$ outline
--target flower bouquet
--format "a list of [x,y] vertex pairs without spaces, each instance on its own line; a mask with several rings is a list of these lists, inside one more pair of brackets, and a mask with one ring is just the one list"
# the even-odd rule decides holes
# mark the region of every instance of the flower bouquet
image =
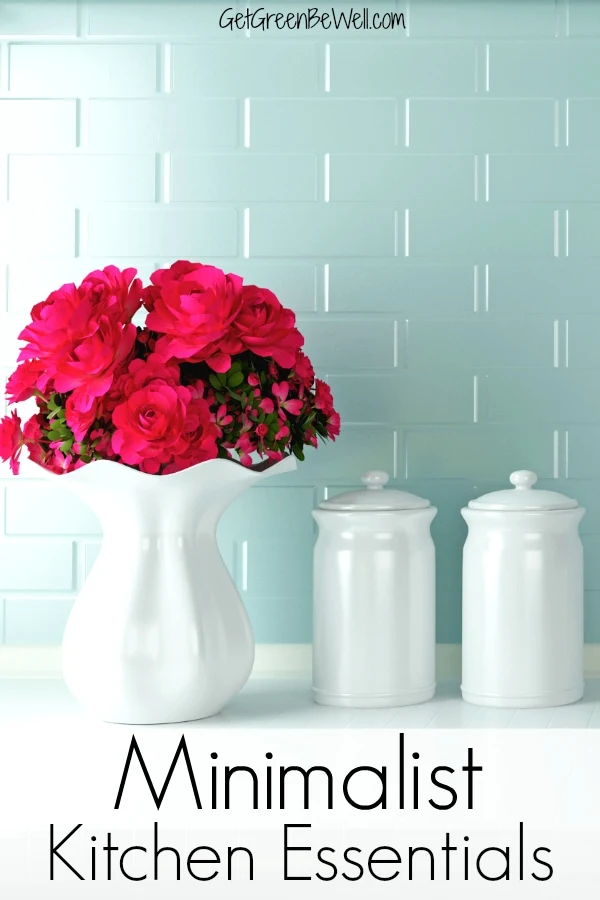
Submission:
[[[328,385],[316,378],[292,311],[284,307],[270,290],[243,283],[242,278],[209,265],[182,261],[154,272],[145,288],[132,267],[121,271],[113,265],[89,274],[79,286],[67,283],[32,308],[31,321],[18,336],[25,344],[18,357],[19,365],[8,380],[6,392],[10,405],[35,397],[37,412],[23,423],[15,410],[0,422],[0,458],[7,460],[16,475],[23,447],[35,463],[56,473],[67,473],[97,459],[112,460],[154,475],[171,474],[213,458],[234,459],[249,467],[258,459],[280,460],[290,452],[302,461],[306,445],[316,446],[319,439],[335,439],[341,426]],[[136,326],[132,318],[145,310],[145,324]]]

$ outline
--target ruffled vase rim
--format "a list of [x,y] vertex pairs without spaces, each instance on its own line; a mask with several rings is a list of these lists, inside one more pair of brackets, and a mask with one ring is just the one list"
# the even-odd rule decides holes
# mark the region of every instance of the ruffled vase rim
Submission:
[[289,454],[277,461],[266,459],[252,466],[245,466],[239,461],[232,459],[216,458],[203,461],[180,471],[162,475],[145,473],[117,461],[103,459],[95,460],[69,472],[61,473],[53,472],[30,459],[32,464],[47,477],[76,482],[84,479],[86,474],[93,469],[94,473],[99,473],[101,469],[108,473],[127,473],[148,485],[151,481],[165,483],[168,479],[172,482],[189,476],[191,472],[201,469],[205,471],[210,468],[215,470],[227,468],[231,472],[232,467],[258,480],[267,474],[271,474],[294,471],[297,466],[295,457]]

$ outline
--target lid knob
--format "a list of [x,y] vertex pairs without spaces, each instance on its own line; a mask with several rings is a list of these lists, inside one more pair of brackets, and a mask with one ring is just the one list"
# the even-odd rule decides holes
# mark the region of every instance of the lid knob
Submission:
[[537,476],[534,472],[526,470],[520,470],[512,473],[510,476],[510,481],[517,490],[531,489],[537,481]]
[[389,475],[383,471],[369,471],[364,474],[361,480],[364,485],[366,485],[367,490],[382,490],[389,480]]

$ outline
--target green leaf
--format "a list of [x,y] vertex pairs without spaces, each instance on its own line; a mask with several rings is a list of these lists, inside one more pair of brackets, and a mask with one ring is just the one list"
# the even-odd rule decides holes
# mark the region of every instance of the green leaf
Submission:
[[304,461],[305,460],[305,456],[300,445],[294,445],[292,449],[294,454],[300,461]]
[[73,440],[72,438],[65,441],[61,444],[60,449],[62,452],[67,454],[71,452],[73,445]]
[[220,385],[224,386],[226,384],[227,380],[227,373],[217,373],[217,377],[220,383]]
[[227,383],[230,388],[235,388],[242,384],[244,380],[244,376],[242,372],[238,371],[228,377]]
[[222,383],[219,379],[216,374],[212,373],[209,376],[209,381],[212,387],[218,390],[222,387]]

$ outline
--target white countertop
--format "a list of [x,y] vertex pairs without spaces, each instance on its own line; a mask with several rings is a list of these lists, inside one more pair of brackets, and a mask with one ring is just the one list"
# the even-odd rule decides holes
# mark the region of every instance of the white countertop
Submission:
[[[557,708],[522,710],[495,709],[472,706],[463,702],[456,682],[439,684],[436,697],[429,702],[415,706],[385,709],[346,709],[318,706],[312,702],[309,682],[305,680],[252,678],[244,689],[221,714],[210,719],[185,724],[185,728],[394,728],[600,728],[600,679],[588,679],[585,697],[578,703]],[[47,727],[60,726],[61,722],[72,726],[78,718],[83,724],[90,719],[79,707],[59,678],[0,678],[0,726],[17,726],[34,721]],[[182,725],[160,726],[181,729]],[[107,727],[132,727],[107,725]]]

